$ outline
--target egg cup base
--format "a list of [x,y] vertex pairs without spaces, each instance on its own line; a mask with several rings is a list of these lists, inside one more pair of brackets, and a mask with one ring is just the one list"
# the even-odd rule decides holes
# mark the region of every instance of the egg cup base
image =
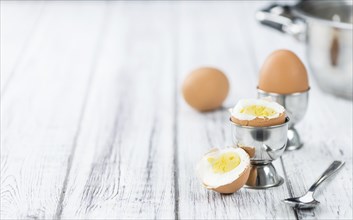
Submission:
[[251,163],[251,167],[250,174],[248,180],[244,186],[245,188],[254,189],[265,189],[282,185],[284,183],[284,179],[280,176],[278,174],[275,168],[272,163],[261,164],[257,163]]
[[287,139],[288,137],[285,151],[292,151],[300,149],[303,145],[303,143],[301,142],[299,134],[297,130],[293,127],[291,128],[289,128],[287,134]]

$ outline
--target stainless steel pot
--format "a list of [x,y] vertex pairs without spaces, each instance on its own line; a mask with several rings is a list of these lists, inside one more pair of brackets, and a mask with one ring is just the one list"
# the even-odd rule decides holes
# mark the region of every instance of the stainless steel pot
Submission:
[[301,41],[306,42],[306,55],[311,69],[315,78],[322,90],[326,91],[341,97],[347,98],[352,100],[353,96],[352,86],[353,82],[353,55],[353,40],[352,35],[353,25],[352,0],[346,1],[341,0],[331,1],[322,1],[306,0],[298,3],[292,6],[273,4],[266,8],[257,12],[256,17],[259,22],[287,34],[291,35]]

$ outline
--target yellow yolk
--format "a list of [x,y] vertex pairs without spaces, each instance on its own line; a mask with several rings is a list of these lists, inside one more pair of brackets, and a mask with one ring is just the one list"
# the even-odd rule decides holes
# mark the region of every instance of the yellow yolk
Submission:
[[215,173],[225,173],[230,171],[237,167],[240,163],[240,158],[237,154],[232,152],[228,152],[221,155],[220,157],[216,158],[211,158],[213,157],[208,158],[208,162],[212,165],[213,171]]
[[259,116],[268,117],[273,115],[276,114],[276,111],[270,108],[264,106],[254,105],[249,105],[251,106],[247,106],[242,109],[241,109],[240,113],[242,113],[250,115]]

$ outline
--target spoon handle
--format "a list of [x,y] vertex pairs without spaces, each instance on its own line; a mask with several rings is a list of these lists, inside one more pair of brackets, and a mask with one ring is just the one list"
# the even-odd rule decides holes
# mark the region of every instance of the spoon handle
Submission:
[[313,193],[320,184],[329,177],[340,169],[344,164],[344,162],[340,161],[334,161],[324,172],[318,180],[310,187],[308,191],[312,193]]

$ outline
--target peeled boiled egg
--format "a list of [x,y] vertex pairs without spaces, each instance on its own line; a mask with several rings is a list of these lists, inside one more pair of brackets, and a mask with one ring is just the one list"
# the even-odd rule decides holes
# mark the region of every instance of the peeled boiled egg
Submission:
[[244,126],[262,127],[278,125],[284,123],[286,117],[285,112],[285,108],[281,105],[273,101],[265,99],[242,99],[237,102],[234,108],[230,109],[231,119],[234,123]]
[[249,176],[250,168],[250,159],[248,154],[241,148],[228,147],[223,149],[215,148],[210,151],[204,155],[200,162],[197,164],[196,171],[198,177],[204,186],[206,188],[217,192],[226,194],[233,193],[237,191],[244,186]]
[[220,107],[227,96],[229,89],[229,83],[227,78],[224,73],[217,69],[209,67],[205,67],[194,70],[190,73],[186,78],[183,83],[182,90],[183,96],[185,100],[189,105],[197,110],[202,111],[208,111],[213,110]]
[[269,92],[281,94],[289,94],[293,93],[304,92],[309,89],[308,77],[306,69],[304,65],[300,59],[292,52],[288,50],[276,50],[269,55],[265,61],[260,71],[258,88],[266,92]]

